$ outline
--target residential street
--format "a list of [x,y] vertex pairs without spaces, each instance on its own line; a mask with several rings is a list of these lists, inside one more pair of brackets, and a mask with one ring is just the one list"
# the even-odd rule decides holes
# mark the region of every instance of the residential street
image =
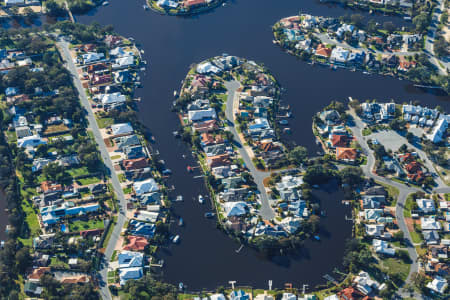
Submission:
[[[434,42],[436,35],[437,27],[440,22],[440,18],[445,9],[445,0],[438,0],[439,5],[436,8],[432,16],[431,23],[426,36],[425,43],[424,51],[429,58],[432,64],[437,67],[441,75],[446,75],[448,70],[450,69],[450,61],[443,61],[436,58],[434,54]],[[444,69],[441,64],[446,67]]]
[[[413,273],[418,271],[418,255],[415,248],[409,231],[407,227],[404,212],[405,203],[408,195],[420,190],[420,189],[414,187],[410,187],[374,174],[372,171],[375,164],[375,159],[373,151],[369,147],[364,136],[362,134],[362,130],[365,126],[365,125],[352,109],[350,113],[354,120],[354,125],[350,127],[359,144],[360,144],[364,152],[367,156],[367,164],[362,166],[361,167],[365,175],[370,178],[388,185],[396,187],[399,191],[396,207],[396,217],[399,228],[404,234],[407,244],[407,250],[412,261],[411,268],[405,283],[405,286],[411,283],[411,276]],[[445,192],[450,192],[450,187],[440,187],[434,191]],[[403,289],[400,293],[402,297],[409,297],[409,293],[407,293]],[[422,295],[415,295],[415,299],[421,299]]]
[[79,93],[81,103],[86,111],[90,129],[91,129],[105,165],[108,170],[111,177],[111,182],[118,200],[119,213],[117,218],[117,222],[114,228],[110,239],[105,251],[103,263],[99,272],[100,276],[100,292],[102,299],[112,299],[107,284],[107,275],[109,262],[122,229],[126,220],[125,212],[126,208],[126,200],[119,180],[114,168],[102,136],[99,129],[93,112],[92,112],[90,104],[86,96],[86,92],[83,88],[69,50],[68,43],[64,41],[61,41],[57,43],[60,52],[66,63],[66,66],[73,76],[74,83]]
[[240,85],[239,81],[230,81],[225,83],[225,86],[228,92],[227,99],[226,109],[225,114],[228,121],[228,126],[229,130],[233,133],[235,141],[237,141],[237,146],[241,156],[246,166],[249,170],[254,179],[260,193],[261,204],[260,215],[265,219],[269,220],[274,218],[275,214],[270,204],[269,199],[264,186],[263,182],[264,178],[270,176],[270,172],[265,172],[257,170],[244,146],[245,142],[241,138],[238,133],[235,126],[235,116],[234,112],[236,111],[239,104],[239,100],[238,95],[236,92]]

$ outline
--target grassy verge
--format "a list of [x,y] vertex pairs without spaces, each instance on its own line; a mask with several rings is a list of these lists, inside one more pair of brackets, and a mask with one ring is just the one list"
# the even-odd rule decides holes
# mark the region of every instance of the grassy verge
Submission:
[[84,230],[99,229],[103,229],[104,225],[103,220],[94,220],[84,221],[78,220],[69,223],[69,228],[70,232],[75,232]]

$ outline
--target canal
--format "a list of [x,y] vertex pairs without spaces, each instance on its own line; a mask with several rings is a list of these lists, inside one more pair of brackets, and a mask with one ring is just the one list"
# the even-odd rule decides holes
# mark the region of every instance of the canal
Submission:
[[5,231],[8,223],[8,216],[5,210],[7,207],[6,198],[4,193],[0,189],[0,241],[2,240],[6,240],[7,235]]
[[[236,0],[209,13],[190,18],[166,17],[143,9],[144,0],[130,1],[111,0],[109,6],[103,7],[89,15],[77,17],[78,22],[87,23],[113,24],[119,34],[136,39],[145,51],[144,57],[149,63],[148,70],[141,78],[144,88],[137,91],[137,96],[143,99],[139,106],[139,117],[156,138],[155,146],[160,152],[167,165],[174,173],[169,182],[177,187],[175,193],[184,195],[184,202],[174,204],[176,214],[182,216],[185,222],[184,228],[173,223],[174,233],[181,235],[181,243],[159,254],[165,261],[163,276],[166,281],[176,284],[182,281],[189,290],[212,289],[220,285],[228,285],[229,280],[236,280],[238,284],[266,288],[268,280],[273,280],[274,287],[281,287],[286,283],[291,283],[296,287],[307,283],[311,287],[324,281],[323,274],[332,274],[333,268],[341,266],[345,240],[351,236],[351,224],[343,217],[350,212],[341,202],[343,195],[334,187],[315,192],[327,214],[322,222],[323,230],[321,242],[307,241],[306,246],[298,255],[276,257],[269,261],[246,248],[236,254],[239,245],[217,230],[214,221],[205,219],[203,214],[210,209],[206,205],[202,206],[195,200],[199,194],[207,194],[201,178],[196,179],[186,171],[186,166],[195,164],[188,148],[172,136],[172,132],[178,129],[179,124],[175,114],[170,111],[174,90],[178,90],[191,64],[224,53],[252,59],[268,67],[286,90],[282,99],[291,106],[294,117],[291,121],[292,139],[297,144],[306,146],[314,154],[317,150],[311,128],[312,115],[334,100],[346,101],[349,96],[360,100],[375,99],[386,101],[392,99],[402,102],[416,100],[433,107],[439,105],[448,111],[449,105],[446,97],[429,94],[415,88],[410,83],[391,78],[341,70],[331,71],[326,68],[310,66],[283,52],[272,43],[271,26],[280,19],[300,12],[335,17],[352,12],[337,6],[325,6],[313,0]],[[399,24],[407,24],[399,18],[374,16],[380,22],[392,20]]]

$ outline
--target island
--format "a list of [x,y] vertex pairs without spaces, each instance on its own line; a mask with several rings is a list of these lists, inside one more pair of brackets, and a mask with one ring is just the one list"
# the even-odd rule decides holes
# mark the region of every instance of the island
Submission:
[[177,16],[186,16],[199,14],[213,9],[221,5],[225,5],[226,0],[147,0],[148,8],[149,6],[152,10],[162,14]]
[[313,64],[325,66],[333,70],[337,68],[344,68],[354,71],[361,71],[365,74],[375,73],[410,80],[420,86],[426,86],[434,88],[439,87],[448,94],[450,88],[447,70],[437,56],[431,55],[429,51],[424,49],[424,37],[428,25],[415,19],[416,28],[410,31],[400,30],[391,22],[386,22],[381,26],[371,19],[366,24],[363,17],[357,14],[335,18],[315,16],[303,14],[282,19],[273,26],[274,42],[287,52]]

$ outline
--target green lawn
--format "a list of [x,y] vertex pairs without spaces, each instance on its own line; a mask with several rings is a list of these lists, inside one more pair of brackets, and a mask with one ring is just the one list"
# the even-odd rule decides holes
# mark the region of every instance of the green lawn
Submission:
[[97,229],[103,229],[104,225],[103,220],[94,220],[84,221],[78,220],[69,223],[69,231],[72,232],[76,232],[84,230]]
[[113,155],[115,156],[111,156],[111,160],[119,159],[121,156],[122,155]]
[[382,260],[383,264],[382,270],[387,273],[391,275],[394,274],[399,274],[402,279],[405,281],[409,273],[410,265],[397,258],[388,258]]
[[106,248],[106,244],[107,245],[109,241],[111,236],[114,229],[114,227],[117,221],[117,217],[115,215],[112,220],[112,224],[109,227],[109,229],[105,238],[103,241],[102,248]]
[[421,234],[416,232],[417,231],[413,231],[411,232],[410,232],[413,243],[422,243],[423,241],[422,235]]
[[57,257],[55,256],[56,257],[51,257],[50,267],[58,267],[68,269],[69,267],[69,265]]
[[132,188],[130,187],[125,188],[123,190],[124,194],[128,194],[132,192]]
[[105,128],[114,124],[114,119],[110,118],[101,118],[97,116],[96,117],[97,123],[99,128]]
[[23,200],[21,206],[24,213],[26,214],[25,221],[29,229],[29,236],[25,237],[20,237],[19,239],[23,244],[27,246],[31,246],[32,244],[32,238],[38,236],[40,231],[40,226],[37,215],[34,210],[32,206],[25,200]]
[[404,217],[406,217],[410,218],[411,216],[411,210],[413,206],[413,199],[411,195],[409,195],[406,200],[404,208]]
[[89,175],[89,169],[88,171],[87,167],[80,167],[78,168],[72,168],[67,171],[72,177],[84,176]]
[[90,177],[79,179],[77,179],[77,183],[78,182],[82,185],[88,185],[97,183],[101,181],[101,179],[97,177],[93,176],[95,177]]

